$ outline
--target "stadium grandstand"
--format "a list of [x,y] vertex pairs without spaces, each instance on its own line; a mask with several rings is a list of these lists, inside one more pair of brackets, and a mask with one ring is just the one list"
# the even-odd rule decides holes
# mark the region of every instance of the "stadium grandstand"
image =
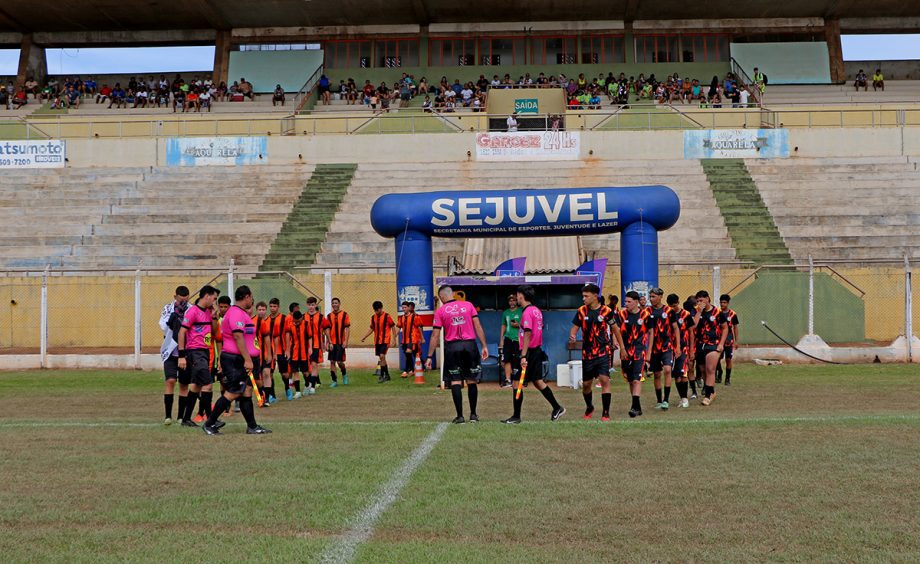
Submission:
[[[254,559],[331,562],[721,560],[914,560],[920,552],[910,499],[916,499],[917,384],[909,363],[920,362],[920,293],[910,277],[920,263],[920,61],[843,59],[843,35],[920,34],[920,3],[901,0],[765,2],[388,0],[80,1],[0,2],[0,49],[19,50],[16,72],[0,77],[0,350],[11,409],[0,414],[0,467],[23,479],[20,491],[5,491],[10,561],[188,559],[173,540],[212,518],[220,533],[203,530],[199,558],[225,555],[243,520]],[[239,347],[241,386],[273,407],[255,412],[276,435],[251,447],[179,443],[159,425],[196,426],[219,435],[218,409],[256,435],[251,397],[211,389],[223,357],[207,336],[209,384],[183,382],[191,329],[209,322],[176,315],[200,296],[218,312],[217,293],[253,311],[236,315],[261,347],[245,354],[228,326],[218,341]],[[214,47],[213,61],[199,69],[168,60],[159,71],[49,73],[49,49]],[[451,399],[463,424],[464,396],[483,410],[515,409],[505,423],[520,424],[522,404],[501,387],[527,395],[526,413],[547,419],[521,440],[485,423],[461,440],[440,422]],[[675,505],[668,485],[608,491],[592,477],[622,464],[624,475],[671,474],[662,460],[690,473]],[[669,405],[671,371],[646,360],[644,320],[672,334],[663,341],[697,365],[674,377],[678,398]],[[616,540],[610,554],[584,515],[647,522],[656,526]],[[590,435],[575,426],[641,417],[640,396],[646,406],[643,424],[623,433]],[[220,468],[214,482],[229,493],[218,502],[183,479]],[[394,195],[405,209],[395,232],[373,216]],[[562,236],[515,236],[506,228],[522,204],[524,223]],[[677,326],[680,311],[715,330],[699,330],[694,351]],[[519,304],[540,307],[540,337],[521,319],[505,316]],[[589,362],[607,360],[597,374],[604,414],[595,418]],[[679,203],[672,222],[659,229],[654,220],[672,192]],[[543,359],[514,357],[525,337],[542,342]],[[582,403],[587,421],[543,428]],[[601,213],[579,221],[580,189]],[[658,305],[673,300],[674,325],[653,318]],[[444,191],[459,211],[428,204],[429,193]],[[489,388],[469,376],[478,351]],[[446,358],[454,340],[478,350]],[[877,491],[852,477],[868,475],[885,484]],[[459,526],[444,515],[484,514]],[[526,525],[544,515],[551,534]],[[178,416],[173,424],[173,388],[179,381]],[[691,426],[659,425],[667,416]]]

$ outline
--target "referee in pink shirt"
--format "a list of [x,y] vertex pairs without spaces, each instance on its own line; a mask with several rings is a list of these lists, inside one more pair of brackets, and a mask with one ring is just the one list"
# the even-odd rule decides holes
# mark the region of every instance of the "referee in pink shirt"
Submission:
[[[566,411],[556,400],[552,391],[544,381],[544,367],[548,358],[542,347],[544,326],[542,311],[533,304],[535,297],[535,289],[529,285],[522,285],[517,288],[517,303],[522,309],[519,334],[521,363],[522,371],[526,371],[525,380],[533,383],[535,388],[540,392],[552,407],[551,420],[555,421],[562,417]],[[523,391],[518,398],[514,389],[513,415],[502,422],[508,424],[521,424],[521,410],[524,396]]]
[[[480,357],[483,361],[488,358],[488,350],[484,332],[474,306],[468,301],[455,300],[452,288],[445,285],[440,287],[438,293],[441,305],[434,314],[433,330],[430,339],[426,369],[431,369],[434,353],[440,340],[441,331],[444,332],[445,345],[444,356],[444,369],[450,383],[453,400],[457,414],[451,423],[458,424],[465,423],[462,406],[462,382],[466,380],[468,388],[468,397],[471,411],[469,420],[471,423],[480,421],[476,412],[478,396],[478,385],[481,375]],[[480,342],[480,350],[477,352],[476,339]]]

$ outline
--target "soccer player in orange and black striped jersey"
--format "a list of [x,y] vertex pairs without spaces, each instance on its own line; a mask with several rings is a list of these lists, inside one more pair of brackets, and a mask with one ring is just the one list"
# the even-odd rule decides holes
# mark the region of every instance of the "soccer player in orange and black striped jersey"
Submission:
[[295,396],[300,396],[300,390],[301,374],[307,380],[310,373],[310,365],[309,361],[312,339],[312,335],[310,331],[310,325],[304,321],[303,314],[297,309],[291,315],[290,338],[286,343],[285,355],[287,356],[296,391]]
[[328,346],[330,366],[330,374],[332,381],[331,387],[337,387],[336,365],[341,370],[343,385],[349,385],[346,363],[346,351],[350,334],[350,318],[347,312],[341,310],[341,302],[339,298],[332,298],[331,303],[332,310],[326,317],[329,327],[329,333]]
[[[725,360],[725,385],[729,387],[733,364],[733,352],[740,344],[738,341],[738,326],[740,323],[737,313],[732,310],[729,306],[731,298],[727,293],[720,296],[720,310],[724,315],[728,324],[728,334],[722,356]],[[721,363],[717,364],[716,373],[716,383],[722,383],[722,368]]]
[[572,323],[569,338],[569,342],[575,342],[578,331],[581,331],[583,340],[582,353],[582,368],[583,372],[582,391],[586,407],[583,419],[592,419],[595,409],[593,403],[593,387],[595,379],[599,379],[602,389],[602,421],[610,421],[611,388],[610,383],[610,364],[611,348],[610,325],[616,323],[615,314],[610,308],[600,303],[598,297],[600,290],[596,284],[586,284],[582,290],[583,304],[577,311]]
[[320,385],[319,372],[319,367],[323,360],[323,349],[325,349],[329,334],[329,322],[317,308],[318,306],[317,298],[312,296],[307,299],[307,311],[304,315],[305,322],[310,325],[310,331],[312,338],[311,342],[310,361],[310,384],[306,391],[310,394],[315,394],[316,387]]
[[702,405],[709,406],[715,397],[715,370],[722,353],[729,332],[728,323],[725,314],[711,304],[708,291],[702,290],[697,293],[697,310],[694,316],[694,322],[696,329],[696,362],[704,363],[705,377]]
[[650,358],[650,352],[654,346],[655,332],[648,310],[639,306],[639,294],[634,291],[628,291],[624,299],[624,308],[618,312],[617,323],[612,328],[621,352],[621,361],[624,377],[629,384],[632,397],[632,406],[628,413],[630,417],[642,416],[640,397],[641,393],[641,380],[643,371]]
[[289,334],[291,322],[290,316],[280,313],[280,300],[274,297],[269,300],[269,316],[267,320],[269,327],[269,337],[271,341],[273,357],[269,376],[273,389],[273,374],[276,367],[281,376],[284,390],[288,400],[294,399],[292,387],[290,383],[289,367],[284,353],[287,349],[285,340],[290,338]]
[[265,401],[263,407],[277,402],[274,390],[272,375],[274,356],[272,346],[270,319],[268,317],[268,305],[264,302],[260,302],[255,305],[257,314],[253,319],[256,326],[256,342],[260,352],[259,359],[253,359],[255,365],[253,371],[253,375],[261,375],[261,391]]
[[400,344],[404,357],[405,368],[401,374],[401,378],[407,378],[409,372],[414,370],[415,361],[421,352],[422,338],[422,321],[415,312],[415,306],[414,302],[404,301],[402,305],[403,314],[397,320],[397,328],[401,333]]
[[[655,328],[656,337],[650,360],[650,369],[654,374],[654,383],[657,403],[655,409],[668,410],[669,406],[673,362],[680,349],[679,332],[675,311],[662,302],[663,292],[662,288],[653,288],[649,293],[650,306],[647,308]],[[662,390],[662,374],[664,381]]]
[[667,304],[676,314],[676,321],[678,329],[681,348],[674,353],[675,358],[672,372],[676,380],[676,385],[680,399],[680,407],[685,408],[690,405],[687,398],[689,373],[687,363],[690,352],[693,348],[693,315],[686,309],[679,307],[679,296],[671,293],[667,298]]
[[374,334],[375,354],[378,356],[380,368],[380,375],[378,378],[378,383],[382,383],[390,380],[387,363],[386,356],[388,349],[391,344],[395,347],[396,337],[395,324],[389,314],[384,311],[382,302],[376,300],[372,305],[375,314],[371,317],[370,326],[368,332],[360,339],[363,343],[369,335]]

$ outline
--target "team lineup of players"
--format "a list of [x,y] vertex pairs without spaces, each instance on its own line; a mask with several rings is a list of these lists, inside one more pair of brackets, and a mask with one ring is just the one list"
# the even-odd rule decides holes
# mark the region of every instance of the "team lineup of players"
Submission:
[[[191,305],[187,287],[177,287],[173,302],[165,306],[159,323],[165,337],[161,350],[165,376],[165,424],[171,424],[176,381],[180,386],[177,418],[183,426],[198,427],[200,423],[207,434],[220,434],[222,415],[241,411],[251,435],[272,432],[256,424],[253,393],[265,408],[278,402],[273,377],[278,372],[288,401],[314,394],[320,384],[319,369],[327,353],[332,387],[338,386],[337,370],[341,372],[343,385],[349,384],[345,357],[352,325],[338,298],[332,298],[330,314],[319,313],[315,296],[307,298],[305,314],[295,302],[282,314],[278,298],[256,304],[247,285],[235,289],[234,303],[212,286],[203,287]],[[597,286],[589,283],[582,290],[583,305],[575,313],[568,339],[574,344],[582,334],[584,419],[594,418],[593,387],[596,381],[602,389],[602,421],[610,421],[611,379],[614,351],[619,349],[622,371],[631,393],[630,418],[642,415],[640,394],[646,371],[653,372],[658,410],[668,410],[673,379],[680,397],[680,407],[687,407],[700,391],[702,405],[709,406],[715,398],[715,384],[722,382],[721,359],[726,358],[725,385],[730,385],[733,349],[738,346],[738,315],[729,308],[730,296],[721,295],[719,308],[712,306],[708,292],[702,290],[679,306],[679,297],[672,293],[663,304],[663,290],[651,289],[647,306],[637,292],[627,292],[622,309],[616,309],[615,296],[607,306]],[[453,423],[465,423],[462,406],[462,388],[467,386],[471,423],[480,420],[476,411],[481,370],[480,361],[489,358],[485,335],[473,303],[456,299],[449,285],[439,288],[440,305],[435,314],[426,367],[430,369],[440,337],[444,333],[444,383],[450,387],[456,413]],[[503,421],[510,424],[520,423],[524,386],[532,383],[552,407],[551,420],[555,421],[566,413],[545,381],[548,358],[543,348],[543,313],[534,303],[535,288],[521,285],[509,298],[509,307],[502,315],[500,350],[504,370],[502,387],[512,387],[512,377],[520,376],[514,395],[512,416]],[[379,361],[379,384],[390,380],[386,357],[389,348],[399,344],[408,370],[420,361],[423,323],[411,302],[405,302],[396,322],[376,300],[368,331],[360,341],[372,336]],[[222,393],[212,407],[213,384],[219,380]]]

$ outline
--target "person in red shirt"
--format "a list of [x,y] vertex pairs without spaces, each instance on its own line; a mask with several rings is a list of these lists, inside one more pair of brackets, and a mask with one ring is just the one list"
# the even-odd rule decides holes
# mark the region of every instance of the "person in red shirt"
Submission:
[[372,305],[374,311],[368,332],[361,339],[362,344],[372,334],[374,335],[375,353],[378,357],[380,372],[378,379],[378,383],[382,383],[390,380],[386,357],[388,349],[391,345],[395,347],[396,339],[396,333],[395,324],[391,316],[384,311],[382,302],[376,300]]
[[402,308],[403,314],[397,319],[397,327],[401,333],[400,344],[404,357],[405,369],[401,374],[401,378],[407,378],[409,373],[414,370],[415,361],[421,352],[422,336],[422,321],[415,312],[415,303],[407,301],[402,303]]
[[326,317],[329,325],[328,354],[330,365],[330,374],[332,381],[331,387],[337,387],[336,365],[341,370],[343,385],[349,385],[346,363],[346,350],[350,335],[350,318],[347,312],[341,310],[341,301],[337,298],[332,298],[331,303],[332,311]]
[[309,325],[312,338],[310,350],[310,372],[309,385],[306,391],[309,395],[315,394],[316,387],[320,385],[319,374],[319,367],[323,360],[323,351],[326,347],[329,335],[329,322],[317,308],[317,298],[312,296],[307,299],[307,312],[304,316],[305,322]]

